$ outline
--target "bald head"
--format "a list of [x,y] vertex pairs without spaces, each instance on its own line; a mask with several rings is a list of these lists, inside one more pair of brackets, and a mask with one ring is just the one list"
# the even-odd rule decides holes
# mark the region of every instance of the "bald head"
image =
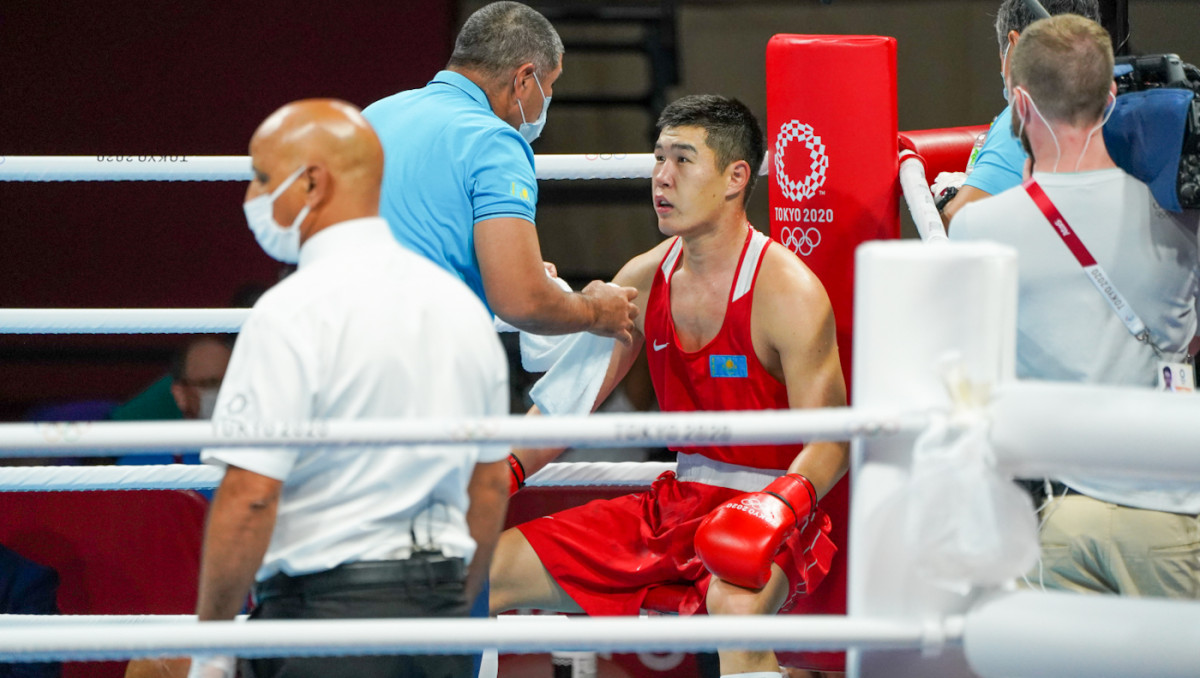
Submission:
[[331,99],[308,99],[287,104],[266,118],[251,138],[250,153],[255,176],[247,191],[247,199],[275,190],[289,175],[303,168],[300,177],[277,198],[275,215],[278,222],[286,225],[306,204],[311,211],[301,227],[302,241],[325,227],[345,220],[377,214],[383,166],[383,152],[377,136],[356,107],[345,102]]

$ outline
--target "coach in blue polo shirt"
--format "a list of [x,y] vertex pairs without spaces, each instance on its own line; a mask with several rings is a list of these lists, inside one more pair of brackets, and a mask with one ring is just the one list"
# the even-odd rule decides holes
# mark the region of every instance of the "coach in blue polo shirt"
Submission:
[[[969,175],[957,177],[961,185],[956,195],[942,209],[943,222],[948,225],[955,214],[968,203],[983,199],[1020,185],[1025,162],[1028,156],[1013,131],[1011,106],[1006,106],[991,124],[983,146],[979,148]],[[1024,0],[1002,0],[996,14],[995,29],[1000,49],[1001,77],[1004,82],[1004,95],[1007,102],[1009,73],[1013,48],[1019,41],[1021,32],[1038,17]],[[1099,0],[1042,0],[1042,4],[1050,15],[1073,13],[1100,22]]]
[[537,187],[531,143],[545,124],[553,86],[562,71],[563,44],[553,26],[541,14],[518,2],[494,2],[473,13],[462,27],[448,66],[423,88],[404,92],[380,100],[363,111],[383,143],[385,161],[380,211],[399,241],[459,276],[497,316],[520,329],[544,335],[586,331],[631,342],[636,291],[593,281],[579,293],[563,292],[546,276],[535,226]]

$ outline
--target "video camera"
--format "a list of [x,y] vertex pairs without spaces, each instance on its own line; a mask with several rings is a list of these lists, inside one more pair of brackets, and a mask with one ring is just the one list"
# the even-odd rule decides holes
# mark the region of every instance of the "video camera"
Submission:
[[1185,111],[1183,141],[1175,186],[1180,205],[1184,208],[1193,209],[1200,208],[1200,69],[1184,62],[1175,54],[1160,54],[1156,55],[1117,57],[1115,61],[1115,79],[1119,96],[1130,93],[1161,89],[1181,89],[1192,91],[1191,100]]

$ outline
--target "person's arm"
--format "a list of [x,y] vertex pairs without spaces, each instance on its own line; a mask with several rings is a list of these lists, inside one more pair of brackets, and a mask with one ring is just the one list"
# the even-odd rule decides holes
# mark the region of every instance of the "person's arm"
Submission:
[[948,228],[951,221],[955,215],[961,208],[970,203],[990,197],[992,194],[969,185],[963,185],[959,189],[955,196],[945,205],[940,213],[942,218],[943,224]]
[[[606,373],[592,408],[593,412],[604,402],[626,375],[640,353],[644,342],[644,312],[650,290],[658,265],[672,241],[668,240],[651,250],[638,256],[626,263],[613,280],[614,284],[634,289],[637,295],[634,301],[637,311],[630,343],[615,343]],[[558,457],[566,448],[529,448],[514,449],[511,456],[518,461],[512,472],[514,488],[523,483],[525,478],[535,473]],[[541,415],[540,411],[535,405],[527,413],[532,416]]]
[[274,528],[282,481],[230,465],[217,491],[210,510],[204,538],[197,607],[199,621],[233,619],[242,608],[267,549]]
[[[760,272],[760,286],[765,272],[768,285],[763,294],[762,325],[772,350],[778,357],[791,409],[841,407],[847,404],[846,388],[836,338],[836,327],[832,307],[822,284],[804,264],[780,248],[772,247],[780,266],[770,266],[771,260],[764,261],[764,271]],[[847,442],[809,442],[788,468],[789,472],[804,475],[814,484],[818,498],[822,497],[848,471],[849,451]],[[756,290],[755,304],[761,299]]]
[[524,219],[512,217],[499,217],[481,221],[474,225],[474,242],[486,298],[495,314],[518,329],[536,334],[564,334],[584,331],[615,338],[623,344],[631,343],[636,307],[633,301],[637,291],[593,281],[580,292],[566,292],[556,286],[546,275],[534,224]]
[[954,198],[945,205],[942,211],[943,224],[948,227],[955,215],[967,205],[1000,193],[1021,183],[1021,170],[1027,156],[1012,131],[1011,107],[1006,107],[996,118],[988,130],[986,138],[975,159],[973,167]]
[[476,543],[476,551],[469,565],[466,584],[466,600],[474,600],[481,589],[489,571],[490,560],[505,521],[509,486],[509,474],[507,461],[477,463],[468,486],[469,504],[466,519],[470,535]]

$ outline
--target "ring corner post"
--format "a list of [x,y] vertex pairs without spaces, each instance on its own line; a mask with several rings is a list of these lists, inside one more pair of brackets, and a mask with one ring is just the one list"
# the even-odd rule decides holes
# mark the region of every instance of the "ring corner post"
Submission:
[[[953,404],[940,369],[952,360],[971,384],[997,385],[1013,378],[1016,336],[1017,266],[1013,249],[989,243],[951,243],[934,246],[915,240],[866,243],[858,249],[855,303],[854,370],[855,407],[892,412],[949,412]],[[918,432],[889,436],[859,437],[852,442],[851,471],[854,489],[851,505],[848,614],[853,617],[941,624],[946,618],[964,614],[979,592],[956,593],[930,583],[918,574],[915,556],[903,525],[913,448]],[[956,678],[973,676],[957,640],[932,653],[920,650],[850,651],[846,669],[852,678]]]

